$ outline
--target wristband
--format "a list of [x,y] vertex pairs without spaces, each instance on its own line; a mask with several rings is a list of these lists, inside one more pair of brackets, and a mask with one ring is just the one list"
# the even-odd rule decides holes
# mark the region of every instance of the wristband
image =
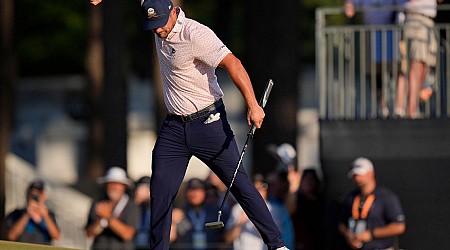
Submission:
[[371,229],[370,232],[370,234],[373,240],[374,238],[375,240],[374,229]]

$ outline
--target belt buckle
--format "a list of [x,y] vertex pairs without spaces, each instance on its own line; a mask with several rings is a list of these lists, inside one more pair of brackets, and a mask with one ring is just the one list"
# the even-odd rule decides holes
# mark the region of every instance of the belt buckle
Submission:
[[184,122],[188,122],[192,120],[191,115],[186,115],[188,116],[180,116],[183,123]]

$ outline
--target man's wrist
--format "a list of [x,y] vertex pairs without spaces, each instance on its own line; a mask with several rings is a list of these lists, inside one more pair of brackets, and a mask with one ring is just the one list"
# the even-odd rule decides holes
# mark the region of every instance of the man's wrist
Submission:
[[374,230],[375,232],[375,229],[371,229],[370,232],[371,238],[373,239],[377,238],[375,236]]

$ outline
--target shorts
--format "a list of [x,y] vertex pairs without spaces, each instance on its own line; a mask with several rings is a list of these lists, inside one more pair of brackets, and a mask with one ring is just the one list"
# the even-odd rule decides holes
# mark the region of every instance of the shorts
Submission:
[[434,28],[434,21],[430,18],[420,14],[412,13],[407,13],[406,16],[403,34],[404,41],[406,42],[407,52],[407,58],[411,61],[419,61],[424,62],[427,66],[434,67],[436,66],[438,45]]

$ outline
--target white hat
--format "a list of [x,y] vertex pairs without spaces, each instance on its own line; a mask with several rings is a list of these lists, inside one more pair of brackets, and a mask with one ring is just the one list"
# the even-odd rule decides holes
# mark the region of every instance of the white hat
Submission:
[[128,186],[132,185],[131,184],[131,182],[127,177],[126,173],[124,169],[116,166],[112,166],[114,167],[109,168],[104,177],[99,177],[97,180],[98,183],[102,184],[111,182],[115,182],[124,184]]
[[370,160],[366,158],[361,157],[356,159],[355,159],[352,164],[351,168],[348,174],[348,177],[352,179],[353,175],[363,175],[373,170],[374,169],[373,164]]

